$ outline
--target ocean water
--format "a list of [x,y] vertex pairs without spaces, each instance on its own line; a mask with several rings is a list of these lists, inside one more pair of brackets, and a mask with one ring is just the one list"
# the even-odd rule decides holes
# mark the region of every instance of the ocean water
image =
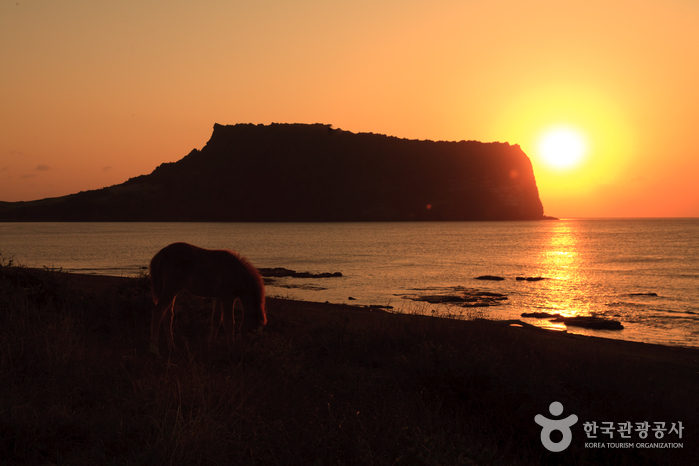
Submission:
[[[0,223],[0,253],[6,263],[10,259],[25,266],[59,268],[70,272],[130,276],[145,270],[153,254],[166,245],[180,240],[209,248],[225,248],[239,251],[258,267],[283,267],[301,272],[342,272],[342,277],[308,279],[278,278],[267,289],[267,295],[322,302],[392,306],[395,312],[461,315],[466,318],[517,319],[536,325],[562,330],[567,326],[540,319],[519,317],[522,312],[559,313],[566,316],[596,315],[621,321],[625,328],[618,331],[567,327],[567,332],[654,343],[699,347],[699,219],[572,219],[556,221],[518,222],[375,223]],[[482,292],[500,294],[508,299],[493,301],[494,306],[470,308],[414,300],[425,295],[457,295]],[[483,275],[501,276],[503,281],[481,281],[474,278]],[[543,277],[540,281],[518,281],[515,277]]]

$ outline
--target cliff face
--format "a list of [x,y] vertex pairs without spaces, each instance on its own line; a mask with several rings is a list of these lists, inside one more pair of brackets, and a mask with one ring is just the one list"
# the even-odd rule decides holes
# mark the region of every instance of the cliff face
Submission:
[[216,124],[211,138],[202,150],[195,150],[176,163],[162,164],[150,174],[133,178],[120,185],[58,198],[16,203],[0,203],[0,220],[35,221],[411,221],[434,220],[528,220],[545,218],[530,160],[518,146],[501,143],[417,141],[364,133],[357,134],[333,129],[329,125],[274,124],[267,126],[245,124],[226,126]]

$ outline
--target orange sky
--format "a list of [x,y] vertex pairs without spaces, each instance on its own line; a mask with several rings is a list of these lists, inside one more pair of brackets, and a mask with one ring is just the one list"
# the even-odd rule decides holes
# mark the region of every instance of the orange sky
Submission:
[[[98,2],[67,0],[52,2],[12,0],[0,2],[0,200],[13,201],[59,196],[119,183],[152,170],[161,163],[179,160],[194,148],[204,147],[215,123],[324,123],[353,132],[373,132],[414,139],[504,141],[521,145],[532,160],[546,214],[561,217],[699,216],[699,132],[699,4],[693,0],[623,1],[613,0],[577,2],[510,0],[350,1],[140,1]],[[587,151],[580,165],[563,172],[547,165],[538,152],[537,142],[548,127],[571,126],[585,136]]]

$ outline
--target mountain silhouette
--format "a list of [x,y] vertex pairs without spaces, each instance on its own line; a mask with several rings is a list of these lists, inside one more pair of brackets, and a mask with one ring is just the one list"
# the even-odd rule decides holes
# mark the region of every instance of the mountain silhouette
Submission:
[[388,221],[536,220],[545,218],[530,160],[518,145],[469,141],[454,142],[411,140],[370,133],[352,133],[321,124],[215,125],[211,138],[201,150],[193,150],[178,162],[161,164],[152,173],[132,178],[122,184],[60,197],[27,202],[0,202],[0,221]]

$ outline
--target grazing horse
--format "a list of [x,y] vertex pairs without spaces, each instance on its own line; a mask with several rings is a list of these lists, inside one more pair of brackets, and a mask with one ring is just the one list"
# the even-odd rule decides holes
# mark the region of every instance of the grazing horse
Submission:
[[150,352],[159,355],[158,344],[160,326],[166,315],[169,322],[169,328],[166,334],[169,351],[174,348],[172,328],[175,298],[181,291],[186,290],[197,296],[215,298],[212,316],[210,342],[215,341],[220,326],[223,321],[228,334],[229,341],[233,341],[234,333],[234,305],[239,298],[243,307],[243,316],[248,313],[248,319],[252,319],[251,327],[261,329],[267,322],[265,307],[265,290],[262,278],[256,268],[246,259],[235,252],[227,250],[209,250],[181,242],[171,244],[159,251],[152,259],[150,265],[151,289],[155,306],[152,312]]

